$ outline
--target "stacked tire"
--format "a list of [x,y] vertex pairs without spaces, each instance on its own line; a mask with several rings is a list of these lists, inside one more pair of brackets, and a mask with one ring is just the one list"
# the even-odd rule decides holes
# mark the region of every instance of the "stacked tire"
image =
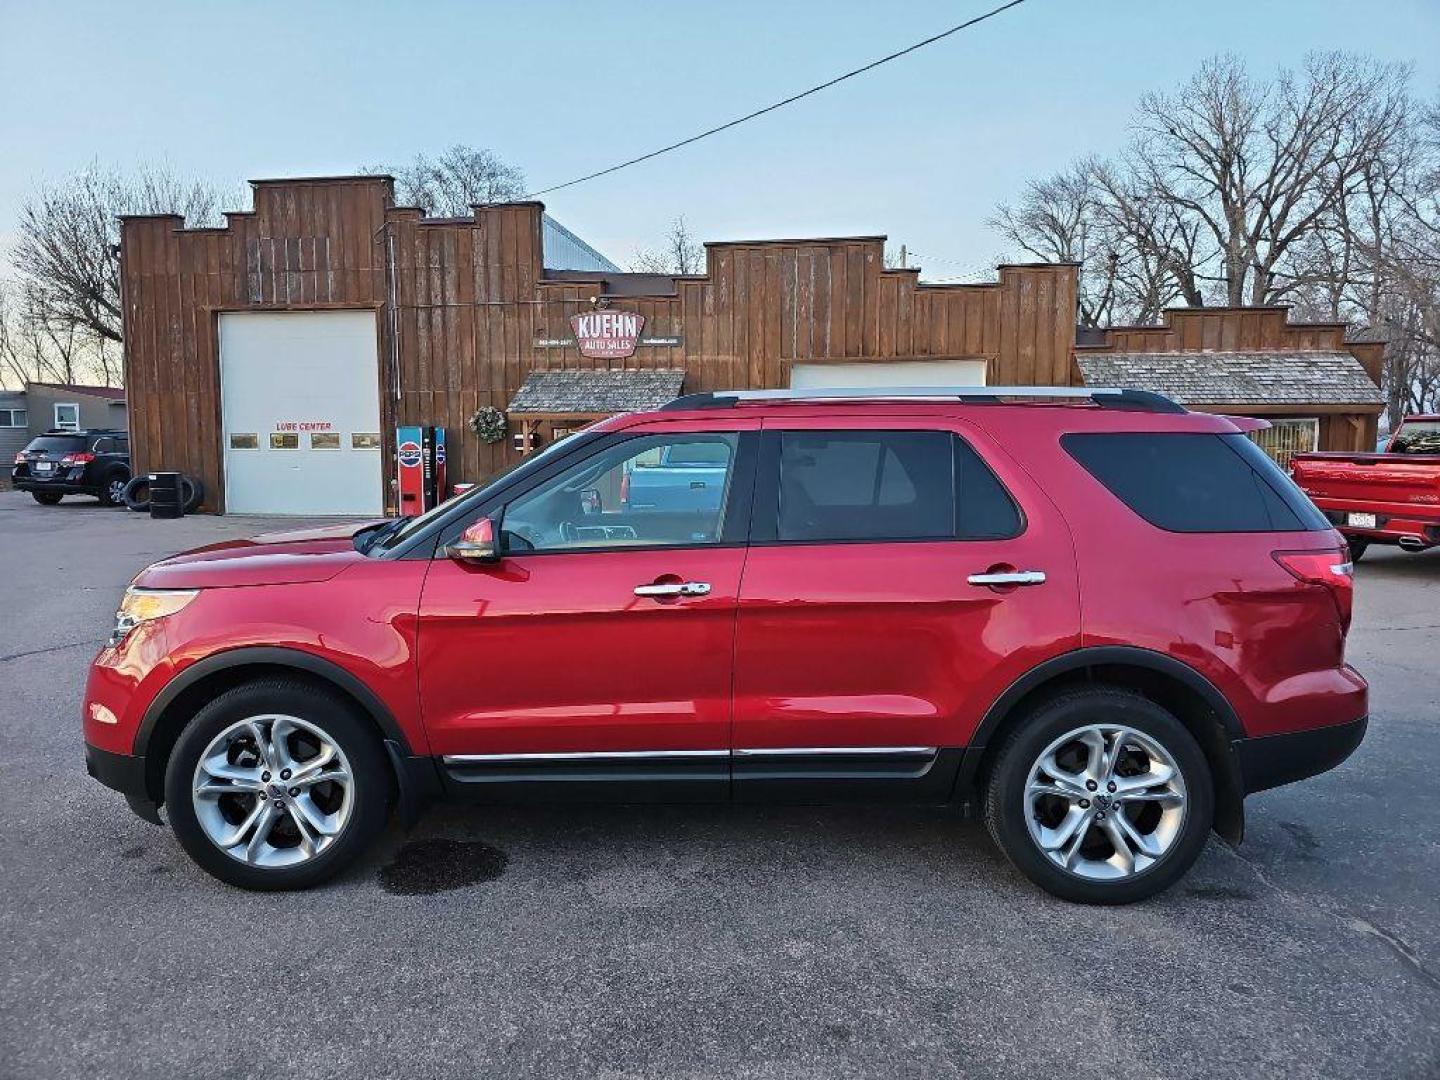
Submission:
[[[151,479],[163,473],[135,476],[127,485],[123,494],[123,501],[127,508],[137,513],[151,513]],[[192,513],[198,510],[204,499],[205,490],[201,481],[182,474],[167,474],[178,477],[178,501],[182,513]]]

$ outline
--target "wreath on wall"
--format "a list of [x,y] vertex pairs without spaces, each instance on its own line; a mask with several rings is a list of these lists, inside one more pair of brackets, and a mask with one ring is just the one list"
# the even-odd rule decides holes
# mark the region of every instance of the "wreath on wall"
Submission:
[[507,418],[503,411],[493,406],[481,407],[470,419],[469,426],[483,442],[492,444],[502,441],[506,436],[508,428]]

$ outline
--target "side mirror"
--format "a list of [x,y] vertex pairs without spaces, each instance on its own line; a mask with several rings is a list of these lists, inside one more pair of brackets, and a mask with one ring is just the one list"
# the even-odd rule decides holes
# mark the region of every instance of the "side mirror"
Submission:
[[494,521],[487,516],[479,519],[466,528],[459,538],[446,546],[445,553],[449,558],[459,561],[485,563],[499,561],[499,547],[496,537],[496,527]]

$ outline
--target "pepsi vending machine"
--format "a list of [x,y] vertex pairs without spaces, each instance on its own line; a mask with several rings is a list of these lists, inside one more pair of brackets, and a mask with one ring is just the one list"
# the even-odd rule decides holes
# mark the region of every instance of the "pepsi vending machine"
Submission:
[[404,516],[416,516],[444,501],[446,487],[446,453],[444,428],[431,426],[398,426],[396,439],[399,503],[399,515]]

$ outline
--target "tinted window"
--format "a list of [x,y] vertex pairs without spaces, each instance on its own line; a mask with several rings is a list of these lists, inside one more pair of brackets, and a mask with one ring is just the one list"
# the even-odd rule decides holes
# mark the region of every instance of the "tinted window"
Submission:
[[1328,529],[1329,523],[1260,448],[1244,436],[1192,433],[1099,433],[1063,435],[1062,446],[1090,473],[1145,520],[1164,530],[1189,533],[1300,531]]
[[780,437],[777,539],[786,541],[904,540],[953,538],[955,534],[955,460],[949,433],[916,431],[865,431],[821,432],[781,432]]
[[26,451],[52,451],[65,453],[85,450],[85,441],[83,437],[73,436],[42,436],[32,440],[26,447]]
[[974,449],[960,439],[953,438],[956,460],[955,468],[958,494],[958,536],[963,539],[1004,539],[1016,536],[1022,531],[1022,521],[1018,508],[995,474]]

